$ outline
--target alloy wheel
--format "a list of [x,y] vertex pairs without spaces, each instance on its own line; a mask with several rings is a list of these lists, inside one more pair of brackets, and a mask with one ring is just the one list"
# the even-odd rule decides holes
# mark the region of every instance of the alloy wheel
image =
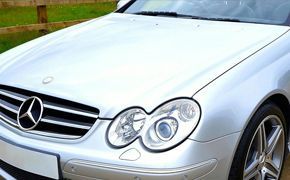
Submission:
[[245,180],[259,180],[274,179],[278,179],[280,175],[282,167],[284,157],[285,149],[285,134],[282,122],[278,116],[274,115],[270,115],[265,118],[260,124],[257,129],[249,147],[244,168],[244,173],[243,175]]

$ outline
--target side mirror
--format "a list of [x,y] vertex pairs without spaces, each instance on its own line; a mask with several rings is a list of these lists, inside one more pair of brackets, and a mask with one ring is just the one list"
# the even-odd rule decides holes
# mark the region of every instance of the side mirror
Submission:
[[117,9],[119,9],[130,1],[131,0],[118,0],[117,7]]

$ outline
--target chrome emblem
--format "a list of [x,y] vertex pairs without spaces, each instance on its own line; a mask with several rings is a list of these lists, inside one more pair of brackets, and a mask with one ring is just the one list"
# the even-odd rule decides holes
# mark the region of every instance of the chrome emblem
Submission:
[[23,102],[19,109],[17,116],[18,125],[20,128],[21,129],[26,131],[34,129],[37,126],[41,119],[43,114],[43,102],[37,97],[30,97],[30,98]]
[[47,76],[49,77],[44,78],[42,82],[43,84],[47,84],[51,83],[54,79],[52,76]]

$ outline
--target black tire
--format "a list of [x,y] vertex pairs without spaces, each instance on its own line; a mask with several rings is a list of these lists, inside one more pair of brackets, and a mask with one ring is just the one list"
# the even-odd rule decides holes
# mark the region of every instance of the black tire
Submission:
[[287,144],[286,145],[287,139],[286,121],[284,115],[280,108],[275,104],[271,102],[269,102],[265,104],[260,108],[258,110],[254,115],[245,129],[237,149],[233,160],[229,175],[229,180],[242,180],[244,176],[244,172],[246,161],[247,155],[252,142],[252,140],[255,135],[255,134],[263,120],[267,117],[271,115],[274,115],[280,118],[283,127],[284,133],[284,139],[285,143],[284,147],[283,160],[280,173],[278,179],[280,179],[282,172],[283,169],[286,152]]

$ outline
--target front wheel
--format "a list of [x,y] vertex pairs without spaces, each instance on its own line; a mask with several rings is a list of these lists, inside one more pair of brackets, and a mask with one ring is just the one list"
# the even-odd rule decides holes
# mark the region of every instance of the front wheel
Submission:
[[272,103],[268,103],[259,109],[250,122],[245,130],[235,155],[232,166],[230,172],[229,179],[259,180],[274,179],[278,179],[280,178],[283,167],[286,149],[286,129],[285,118],[282,112],[278,106]]

